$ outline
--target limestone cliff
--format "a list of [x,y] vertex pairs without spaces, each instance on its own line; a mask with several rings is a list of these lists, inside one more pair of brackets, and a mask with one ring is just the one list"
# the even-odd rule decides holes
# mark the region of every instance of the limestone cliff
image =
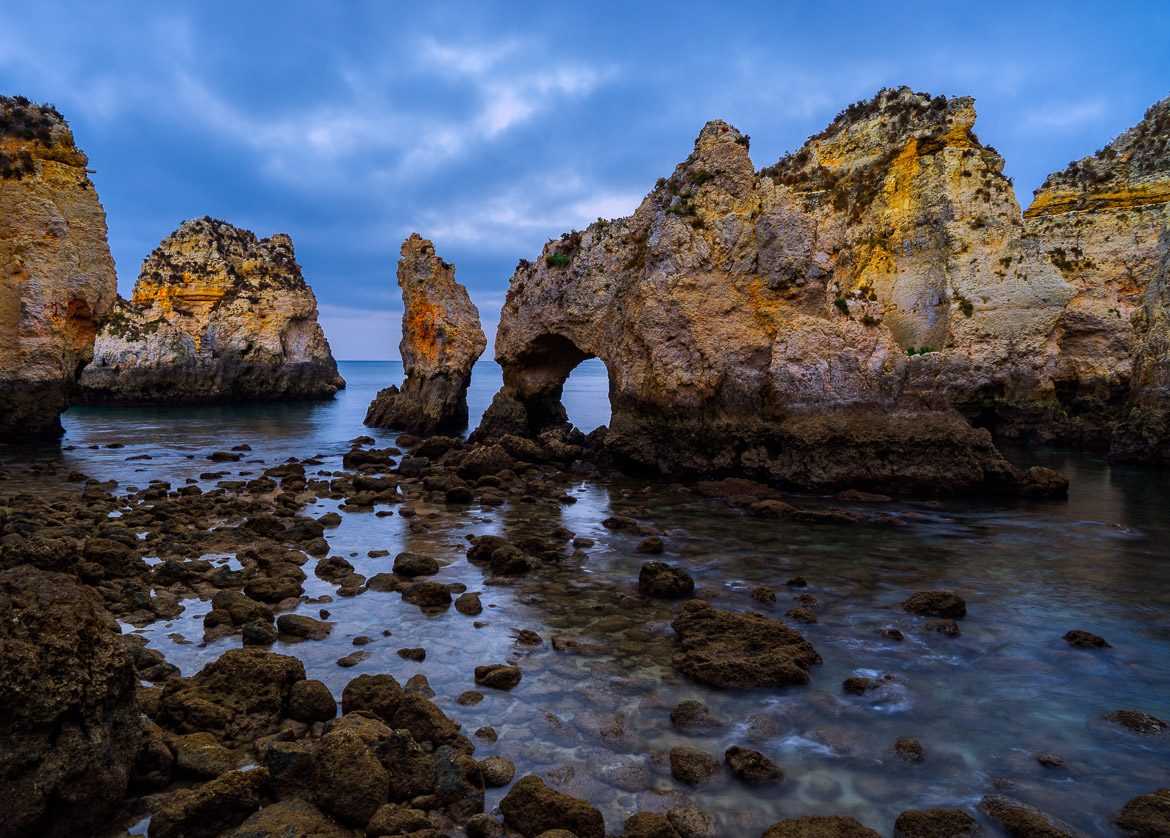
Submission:
[[93,363],[84,371],[75,403],[91,405],[119,405],[328,398],[344,386],[317,318],[316,300],[296,261],[291,239],[282,233],[263,239],[222,221],[206,217],[185,222],[145,259],[131,301],[120,300],[96,340]]
[[369,408],[365,422],[369,426],[400,428],[418,433],[463,429],[468,421],[466,394],[473,366],[486,347],[486,339],[480,324],[478,310],[470,300],[465,288],[454,280],[454,266],[437,257],[431,242],[414,233],[403,243],[397,273],[404,303],[400,349],[406,377],[401,389],[395,386],[381,390]]
[[95,334],[114,303],[116,292],[115,267],[108,247],[105,214],[87,172],[87,157],[76,145],[66,122],[52,106],[39,106],[21,97],[0,97],[0,442],[55,438],[63,432],[58,415],[67,407],[79,371],[91,358]]
[[1060,316],[1054,336],[1058,360],[1053,374],[1055,398],[1041,405],[996,404],[992,420],[1005,435],[1086,443],[1109,448],[1116,458],[1170,462],[1170,431],[1165,418],[1170,408],[1170,323],[1167,285],[1170,251],[1170,97],[1150,107],[1142,121],[1101,150],[1049,176],[1025,214],[1025,224],[1077,294]]
[[1075,290],[1027,236],[1000,156],[973,135],[973,100],[934,98],[902,88],[850,107],[798,152],[757,173],[749,157],[748,138],[720,120],[705,125],[690,156],[656,186],[631,217],[591,225],[547,245],[538,262],[521,261],[511,282],[495,346],[505,381],[476,437],[541,430],[564,422],[560,387],[575,364],[595,355],[608,366],[613,417],[605,446],[620,458],[675,475],[739,472],[793,487],[952,491],[986,488],[1028,491],[1053,476],[1036,472],[1025,478],[1003,461],[986,431],[976,430],[948,406],[951,399],[978,389],[1041,391],[1055,360],[1048,333]]

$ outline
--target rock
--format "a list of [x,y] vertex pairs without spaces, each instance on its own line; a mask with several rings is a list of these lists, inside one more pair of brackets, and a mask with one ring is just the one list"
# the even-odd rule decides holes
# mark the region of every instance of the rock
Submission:
[[244,624],[241,628],[242,641],[244,645],[269,646],[277,640],[277,630],[270,622],[259,620],[254,620]]
[[1151,715],[1141,712],[1125,710],[1118,710],[1104,715],[1104,719],[1141,735],[1161,734],[1169,727],[1166,722]]
[[344,384],[317,319],[317,302],[296,261],[291,238],[283,233],[259,240],[253,233],[209,217],[187,221],[160,243],[144,262],[131,301],[120,300],[96,339],[93,362],[84,370],[75,403],[91,405],[119,405],[331,398]]
[[143,733],[138,751],[131,770],[131,782],[133,786],[149,789],[159,789],[169,785],[173,778],[175,758],[163,730],[156,724],[144,716],[142,721]]
[[468,417],[466,394],[473,366],[486,347],[486,339],[481,327],[477,308],[471,302],[465,288],[454,280],[454,267],[438,257],[431,242],[414,233],[402,245],[397,275],[403,296],[404,309],[399,349],[406,377],[401,389],[392,386],[379,392],[368,410],[364,424],[376,427],[397,427],[419,434],[460,429],[466,425]]
[[235,766],[235,759],[231,751],[220,744],[211,733],[202,732],[172,737],[169,744],[174,755],[176,769],[187,774],[205,778],[214,778],[233,770]]
[[808,683],[810,667],[822,662],[820,656],[801,635],[781,622],[756,613],[736,613],[717,610],[704,601],[691,601],[676,607],[672,627],[681,639],[679,651],[672,658],[673,668],[704,684],[719,688],[748,688],[766,686],[785,686]]
[[424,812],[417,809],[405,808],[396,804],[388,803],[379,808],[369,822],[365,831],[367,835],[375,836],[404,835],[431,829],[433,825]]
[[771,782],[782,783],[785,775],[777,764],[770,758],[755,750],[738,746],[732,746],[725,751],[724,759],[733,776],[746,783],[757,785]]
[[1057,755],[1046,752],[1041,752],[1036,755],[1036,759],[1039,764],[1047,768],[1054,769],[1062,769],[1066,767],[1065,761]]
[[181,791],[152,816],[147,834],[151,838],[213,838],[223,832],[237,826],[260,808],[260,789],[269,777],[267,769],[260,768],[247,771],[232,771],[191,790]]
[[467,592],[456,598],[454,605],[455,609],[460,613],[470,616],[476,616],[483,612],[483,607],[478,594]]
[[900,738],[894,743],[893,750],[896,755],[908,763],[919,763],[923,761],[925,757],[925,750],[919,741],[913,738]]
[[222,742],[230,743],[248,741],[275,731],[285,713],[294,683],[306,679],[303,665],[294,657],[248,649],[230,649],[190,678],[171,678],[163,688],[158,721],[164,727],[183,733],[207,731],[212,733]]
[[324,736],[313,752],[313,800],[320,808],[344,823],[355,826],[364,826],[387,799],[389,787],[389,777],[382,763],[359,734],[350,728],[338,726]]
[[660,813],[638,812],[626,820],[623,827],[623,838],[679,838],[678,833],[665,815]]
[[1078,648],[1109,648],[1112,646],[1104,638],[1086,631],[1078,630],[1071,630],[1062,637],[1069,645]]
[[843,688],[845,692],[853,695],[863,695],[868,692],[878,689],[883,685],[881,681],[866,677],[853,676],[845,679],[843,683]]
[[722,727],[722,721],[714,715],[708,707],[695,700],[684,700],[674,707],[670,713],[671,722],[677,727],[687,730],[707,730]]
[[516,644],[524,646],[535,646],[543,643],[543,639],[539,634],[531,630],[525,629],[518,632],[516,639]]
[[690,595],[694,589],[694,581],[690,574],[681,568],[661,562],[647,562],[642,565],[639,575],[638,586],[639,592],[647,596],[674,599],[682,598]]
[[935,808],[928,810],[910,810],[902,812],[895,821],[894,830],[894,838],[970,838],[981,833],[982,829],[977,821],[969,814],[960,810]]
[[936,619],[926,623],[924,627],[925,630],[939,633],[949,637],[958,637],[960,634],[960,630],[956,621],[951,619]]
[[904,640],[904,635],[899,629],[893,628],[884,628],[875,630],[875,634],[889,640],[897,642]]
[[430,608],[445,608],[451,604],[452,598],[450,590],[447,586],[437,582],[427,581],[425,582],[414,582],[401,589],[403,600],[416,605],[423,609]]
[[483,700],[484,694],[474,690],[468,690],[460,694],[455,702],[461,706],[473,706]]
[[983,797],[978,807],[986,816],[997,823],[1010,838],[1086,838],[1084,833],[1049,814],[1005,795],[993,794]]
[[314,806],[302,799],[291,799],[270,804],[248,818],[238,827],[221,834],[221,838],[353,838],[353,833],[335,822]]
[[643,539],[637,546],[636,552],[646,554],[662,554],[665,550],[665,544],[659,536],[651,535]]
[[334,624],[329,622],[315,619],[304,615],[292,614],[284,614],[277,618],[276,624],[279,632],[290,637],[306,640],[321,640],[328,636]]
[[760,838],[880,838],[879,833],[865,827],[851,817],[808,815],[802,817],[786,819],[770,826]]
[[789,608],[785,615],[788,619],[807,624],[815,624],[819,621],[816,613],[810,608],[798,605]]
[[946,591],[922,591],[914,594],[902,603],[904,609],[916,615],[947,619],[962,619],[966,614],[966,605],[962,597]]
[[721,766],[718,760],[710,754],[697,748],[685,747],[675,747],[670,750],[669,754],[671,773],[673,777],[690,786],[697,786],[720,774]]
[[325,684],[316,680],[297,681],[291,689],[287,708],[288,717],[307,724],[332,720],[337,714],[336,701]]
[[752,589],[748,594],[752,599],[765,605],[773,605],[778,601],[774,590],[768,586],[759,586]]
[[685,806],[667,810],[666,815],[668,821],[678,834],[680,838],[712,838],[716,835],[714,817],[692,806]]
[[522,674],[517,667],[499,664],[493,664],[485,666],[476,666],[474,674],[476,684],[494,689],[509,690],[516,686],[521,680]]
[[373,675],[363,674],[350,681],[344,689],[342,697],[342,710],[343,714],[364,710],[370,712],[386,721],[392,721],[404,698],[404,693],[399,683],[389,674],[381,673]]
[[70,577],[21,565],[0,573],[0,670],[0,685],[0,821],[6,834],[60,837],[92,833],[103,824],[125,793],[144,732],[138,708],[134,662],[120,641],[119,628],[93,592]]
[[1170,788],[1160,788],[1155,792],[1130,799],[1113,820],[1121,831],[1135,838],[1158,838],[1170,835]]
[[398,656],[410,661],[421,662],[426,659],[426,650],[422,648],[404,648],[397,650]]
[[517,830],[525,838],[534,838],[549,830],[564,829],[581,838],[604,838],[605,830],[601,813],[593,806],[585,801],[548,788],[539,778],[530,775],[523,778],[514,785],[500,802],[499,807],[505,818],[505,825]]
[[412,553],[405,552],[400,554],[395,558],[393,569],[395,575],[408,578],[433,575],[439,572],[440,567],[437,561],[433,558]]
[[73,135],[63,117],[51,106],[34,104],[23,97],[0,97],[0,140],[4,150],[0,162],[0,218],[6,220],[0,238],[0,284],[7,293],[0,320],[0,441],[21,442],[55,439],[64,433],[59,416],[69,405],[79,371],[92,359],[95,335],[115,304],[117,278],[108,243],[105,214],[87,170],[88,157],[75,145]]
[[467,838],[502,838],[504,832],[502,824],[492,816],[483,813],[474,815],[468,819],[464,826],[464,833]]
[[512,782],[515,775],[515,765],[507,758],[495,754],[479,762],[485,786],[493,788],[505,786]]

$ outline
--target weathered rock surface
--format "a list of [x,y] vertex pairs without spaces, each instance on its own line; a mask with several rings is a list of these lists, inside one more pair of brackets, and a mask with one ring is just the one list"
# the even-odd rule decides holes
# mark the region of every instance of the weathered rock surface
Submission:
[[719,688],[744,688],[806,684],[810,679],[809,668],[822,662],[821,657],[806,639],[783,623],[756,613],[737,613],[717,610],[704,601],[692,600],[676,608],[671,626],[680,638],[680,647],[671,660],[674,668],[702,683]]
[[770,826],[760,838],[880,838],[879,833],[864,826],[851,817],[811,815],[786,819]]
[[973,100],[928,97],[902,88],[853,106],[798,152],[757,173],[748,155],[748,139],[723,121],[709,122],[696,140],[695,151],[651,192],[631,217],[593,224],[547,245],[538,262],[521,261],[512,279],[495,344],[505,380],[474,439],[531,434],[566,423],[560,390],[570,371],[585,358],[599,357],[609,370],[612,417],[604,447],[620,460],[679,477],[732,473],[801,489],[954,493],[976,489],[1059,495],[1066,482],[1048,470],[1022,475],[1003,460],[985,432],[973,428],[949,404],[969,392],[1000,388],[1017,379],[1036,390],[1049,365],[1048,334],[1075,290],[1025,233],[1001,157],[975,138]]
[[534,838],[542,833],[552,830],[566,830],[582,838],[602,838],[605,832],[602,815],[595,807],[585,801],[551,789],[538,777],[526,776],[516,783],[500,802],[500,810],[504,815],[505,823],[527,838]]
[[473,365],[486,348],[486,338],[481,328],[478,310],[468,296],[466,289],[454,280],[454,267],[437,256],[431,242],[414,233],[403,243],[397,273],[398,283],[402,289],[404,304],[400,350],[406,378],[401,388],[393,386],[380,391],[368,409],[365,424],[370,426],[401,428],[417,434],[464,429],[468,420],[466,393]]
[[117,405],[311,399],[329,398],[344,386],[317,318],[317,302],[297,263],[290,237],[282,233],[263,239],[223,221],[206,217],[185,222],[145,259],[131,301],[120,300],[96,339],[93,361],[85,371],[74,403],[93,405]]
[[1155,792],[1130,799],[1116,817],[1115,822],[1124,833],[1139,838],[1154,838],[1161,836],[1170,835],[1170,788],[1160,788]]
[[1080,838],[1085,838],[1085,833],[1073,827],[1056,817],[1008,796],[1000,794],[992,794],[984,797],[979,804],[979,809],[1001,827],[1005,833],[1013,838]]
[[125,793],[143,729],[135,696],[137,680],[132,659],[121,643],[116,624],[92,591],[65,575],[38,571],[26,566],[0,572],[0,695],[0,831],[15,838],[87,835],[101,827]]
[[95,336],[117,298],[115,267],[108,245],[105,213],[87,173],[88,158],[76,145],[67,123],[52,106],[37,106],[23,97],[0,97],[0,413],[0,441],[23,441],[59,437],[63,431],[58,415],[68,407],[80,370],[92,357]]

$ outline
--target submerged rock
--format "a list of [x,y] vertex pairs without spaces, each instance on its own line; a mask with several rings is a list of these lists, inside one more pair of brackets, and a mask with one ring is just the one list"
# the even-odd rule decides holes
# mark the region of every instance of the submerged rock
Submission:
[[64,432],[58,416],[69,406],[79,372],[93,357],[94,338],[117,298],[115,267],[108,245],[105,214],[87,170],[88,158],[74,143],[73,135],[63,117],[50,105],[35,105],[25,98],[0,96],[0,259],[0,287],[4,293],[0,311],[0,441],[15,442],[57,438]]
[[810,679],[809,668],[822,662],[820,655],[799,633],[781,622],[756,613],[737,613],[717,610],[706,602],[694,600],[677,607],[672,627],[680,638],[680,647],[671,660],[674,668],[702,683],[719,688],[744,688],[806,684]]
[[124,795],[143,732],[135,691],[137,681],[132,658],[120,641],[117,625],[92,591],[66,576],[21,566],[0,573],[0,692],[0,829],[5,835],[53,838],[89,834],[101,827]]
[[400,348],[406,379],[401,388],[394,386],[381,390],[369,407],[365,421],[368,426],[401,428],[417,434],[465,428],[468,418],[466,393],[474,364],[487,346],[477,309],[470,300],[465,287],[454,281],[454,266],[437,257],[431,242],[414,233],[403,243],[397,273],[398,283],[402,289],[404,305]]
[[185,222],[145,259],[131,301],[121,300],[97,337],[93,363],[85,370],[74,403],[91,405],[167,404],[328,398],[345,386],[318,321],[317,303],[296,262],[291,239],[283,233],[264,239],[223,221],[206,217]]

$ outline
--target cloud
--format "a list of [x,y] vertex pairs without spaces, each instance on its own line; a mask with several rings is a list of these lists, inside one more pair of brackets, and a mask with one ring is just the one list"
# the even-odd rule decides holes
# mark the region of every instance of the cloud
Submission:
[[401,336],[401,310],[369,310],[322,304],[318,306],[318,320],[329,342],[333,356],[340,360],[382,360],[399,358],[398,346]]
[[1099,98],[1069,105],[1053,105],[1032,111],[1026,115],[1023,121],[1027,128],[1038,132],[1067,131],[1079,131],[1088,125],[1100,121],[1107,113],[1108,109],[1104,101]]

